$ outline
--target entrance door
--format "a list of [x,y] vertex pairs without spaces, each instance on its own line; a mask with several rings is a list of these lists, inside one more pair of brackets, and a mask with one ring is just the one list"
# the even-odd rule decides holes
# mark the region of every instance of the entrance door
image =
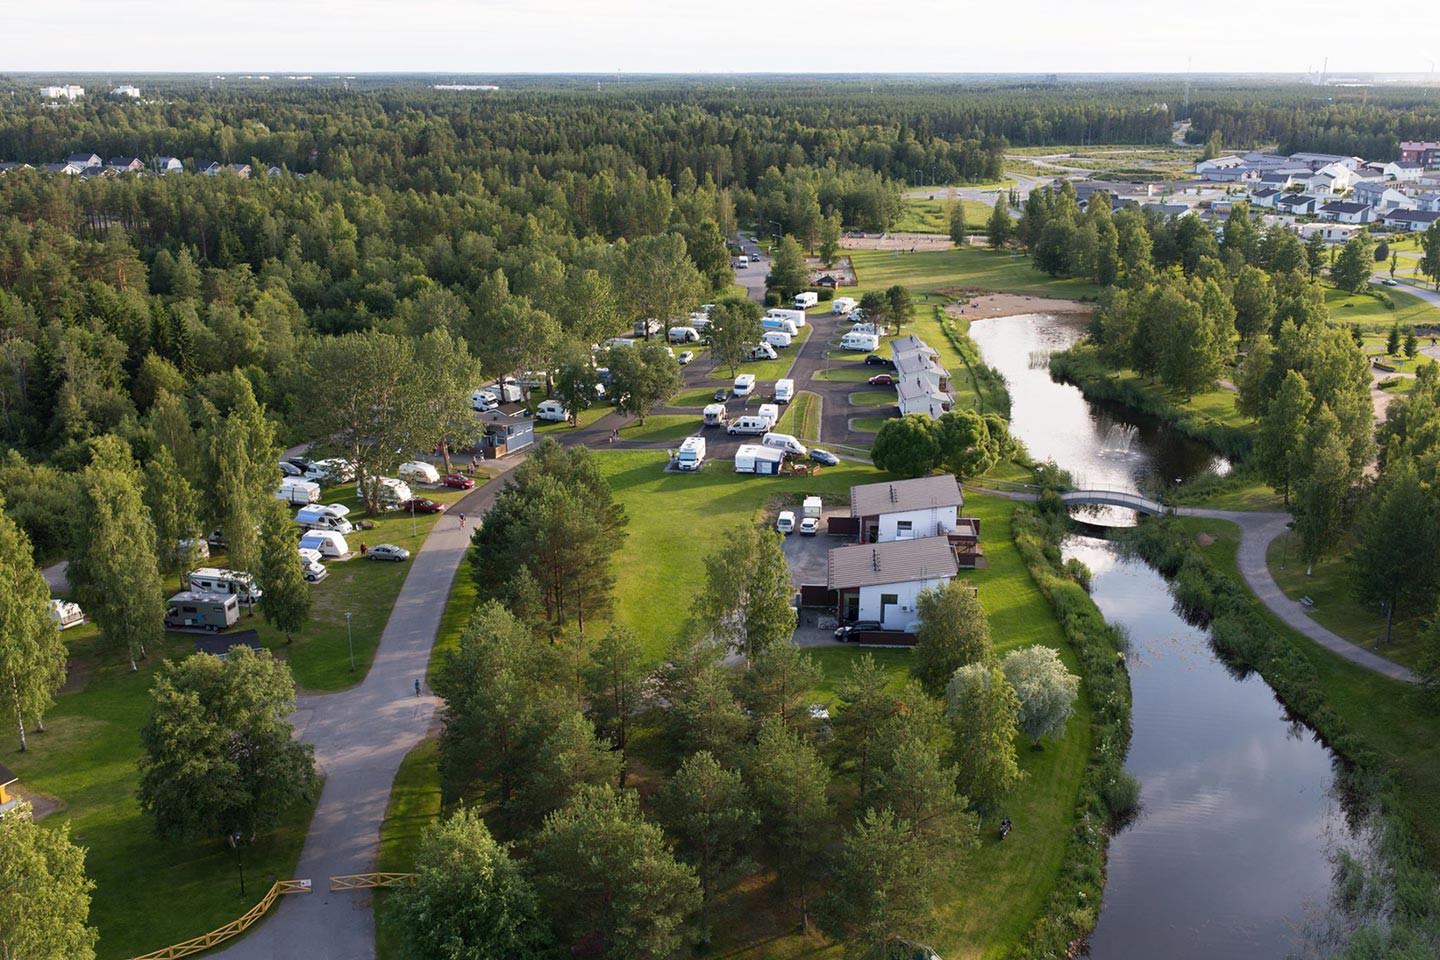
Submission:
[[895,594],[881,594],[880,613],[880,619],[882,626],[888,625],[889,609],[894,606],[898,606],[898,596]]
[[860,599],[858,593],[851,593],[844,594],[843,603],[843,616],[845,621],[852,622],[858,618],[859,614],[859,605]]

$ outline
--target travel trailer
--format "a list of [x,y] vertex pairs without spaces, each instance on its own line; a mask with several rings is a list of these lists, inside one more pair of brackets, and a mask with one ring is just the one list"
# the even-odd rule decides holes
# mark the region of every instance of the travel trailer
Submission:
[[163,622],[166,629],[175,630],[203,630],[209,632],[218,632],[229,628],[239,621],[238,602],[234,595],[221,595],[184,591],[171,597],[168,602]]
[[318,502],[321,497],[321,486],[316,482],[292,477],[287,479],[280,484],[274,495],[277,499],[293,505],[310,504]]
[[705,426],[721,426],[725,425],[728,419],[728,415],[726,407],[720,403],[713,403],[706,406],[703,411],[703,421]]
[[792,339],[792,335],[780,330],[767,330],[762,336],[763,343],[768,345],[777,350],[791,345]]
[[194,592],[219,595],[233,595],[241,602],[250,604],[260,601],[263,597],[263,591],[255,584],[253,576],[247,572],[218,568],[199,568],[191,573],[189,579],[189,589]]
[[397,471],[399,478],[410,483],[439,484],[441,475],[435,466],[425,461],[410,461],[400,465]]
[[737,450],[735,457],[735,472],[763,475],[779,475],[785,454],[781,449],[754,444],[743,444]]
[[350,553],[347,542],[340,533],[329,531],[311,530],[302,537],[299,543],[299,547],[318,551],[325,559],[335,559],[344,557]]
[[332,531],[345,535],[351,533],[354,528],[348,519],[349,508],[339,503],[304,507],[296,514],[295,521],[304,530],[314,529]]
[[794,395],[794,379],[781,379],[776,382],[774,393],[776,403],[786,403],[790,402]]
[[845,335],[840,342],[841,349],[855,351],[872,351],[877,349],[879,345],[879,337],[873,334],[852,332]]

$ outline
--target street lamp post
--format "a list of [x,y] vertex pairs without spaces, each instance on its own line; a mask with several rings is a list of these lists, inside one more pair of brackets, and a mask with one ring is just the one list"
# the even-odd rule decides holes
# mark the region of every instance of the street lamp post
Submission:
[[346,612],[345,617],[347,625],[347,636],[349,647],[350,669],[353,673],[355,669],[355,663],[353,643],[353,637],[352,622],[353,614],[350,612]]
[[773,235],[776,241],[779,241],[781,237],[781,231],[782,225],[779,221],[768,220],[767,222],[777,227],[777,229]]
[[242,834],[237,830],[228,835],[232,848],[236,850],[240,885],[240,892],[242,897],[246,894],[243,864],[243,858],[241,846]]
[[415,504],[413,496],[410,501],[410,510],[412,517],[412,538],[417,537],[418,535],[418,528],[416,524]]

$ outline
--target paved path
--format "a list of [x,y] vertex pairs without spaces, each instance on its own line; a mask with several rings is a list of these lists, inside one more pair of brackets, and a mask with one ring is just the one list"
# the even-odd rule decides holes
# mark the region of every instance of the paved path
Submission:
[[[374,921],[370,895],[362,892],[328,893],[325,881],[329,876],[372,871],[377,857],[379,835],[393,779],[403,758],[436,724],[437,697],[414,695],[414,680],[424,676],[451,585],[461,564],[474,528],[460,529],[458,513],[477,518],[491,506],[504,481],[498,477],[469,494],[439,520],[415,556],[380,641],[373,665],[360,685],[340,693],[300,697],[294,717],[301,739],[315,746],[317,764],[325,782],[294,877],[311,879],[315,893],[283,897],[271,916],[242,941],[213,955],[232,960],[367,960],[374,957]],[[507,471],[519,460],[502,463]]]
[[[1290,517],[1288,513],[1213,510],[1200,508],[1180,508],[1179,515],[1222,520],[1235,523],[1241,531],[1237,557],[1238,567],[1247,584],[1261,602],[1288,626],[1325,648],[1348,660],[1389,678],[1410,683],[1418,682],[1418,677],[1408,669],[1347,640],[1315,621],[1300,603],[1289,599],[1274,580],[1266,561],[1267,548],[1275,538],[1286,532]],[[1015,491],[1000,491],[966,485],[968,491],[1020,500],[1035,500],[1037,495]]]

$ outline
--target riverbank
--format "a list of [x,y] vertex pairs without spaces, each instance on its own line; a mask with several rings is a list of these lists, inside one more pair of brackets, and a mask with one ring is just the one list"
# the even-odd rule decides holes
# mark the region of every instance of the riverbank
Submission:
[[1172,396],[1160,385],[1148,382],[1132,371],[1113,369],[1106,365],[1093,345],[1082,343],[1050,356],[1050,372],[1055,378],[1078,387],[1087,399],[1120,403],[1166,422],[1182,433],[1206,444],[1232,459],[1245,459],[1253,448],[1257,426],[1235,408],[1236,395],[1233,391],[1221,389],[1197,395],[1184,402]]
[[969,320],[984,319],[1039,313],[1084,316],[1090,316],[1093,309],[1090,304],[1075,300],[1033,295],[1009,293],[982,293],[974,295],[967,288],[958,288],[951,291],[957,298],[963,301],[947,307],[945,312],[950,316]]

